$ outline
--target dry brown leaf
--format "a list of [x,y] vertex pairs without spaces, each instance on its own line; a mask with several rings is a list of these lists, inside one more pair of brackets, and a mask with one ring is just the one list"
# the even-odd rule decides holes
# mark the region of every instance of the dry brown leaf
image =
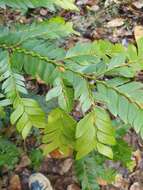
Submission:
[[106,27],[110,28],[111,27],[118,27],[124,25],[124,19],[120,18],[116,18],[112,20],[107,23]]
[[72,184],[68,186],[67,189],[68,190],[80,190],[79,186],[76,185],[76,184]]
[[107,186],[108,185],[107,181],[103,180],[105,179],[99,178],[95,180],[97,181],[97,183],[102,186]]
[[61,72],[65,72],[65,68],[61,66],[57,68],[59,69],[58,70]]
[[115,181],[114,186],[118,188],[123,188],[124,190],[128,190],[129,184],[127,180],[123,178],[123,176],[121,174],[117,174],[115,178]]
[[101,8],[97,5],[94,5],[90,7],[91,12],[92,11],[96,11],[95,12],[99,10]]
[[136,1],[131,4],[136,7],[138,9],[139,9],[143,8],[143,1]]
[[130,190],[143,190],[143,187],[137,182],[133,184],[130,188]]
[[69,149],[69,153],[68,151],[67,155],[65,155],[59,150],[57,149],[53,151],[50,153],[50,156],[53,158],[61,159],[62,158],[68,157],[72,155],[72,149]]
[[68,172],[71,168],[73,163],[73,160],[70,158],[67,159],[63,161],[65,162],[62,162],[61,165],[60,174],[63,175]]
[[45,84],[45,83],[37,74],[36,79],[39,84]]
[[31,164],[31,161],[27,155],[23,155],[19,164],[18,166],[17,164],[16,171],[20,171],[24,169],[22,168],[25,168]]
[[133,155],[135,158],[137,165],[139,165],[141,163],[142,159],[141,151],[140,150],[136,150],[133,154]]
[[22,189],[19,176],[17,175],[13,175],[15,176],[12,176],[10,180],[10,184],[8,189],[11,190],[22,190]]
[[137,42],[141,37],[142,39],[143,36],[143,26],[139,25],[135,26],[134,31],[134,35]]
[[53,158],[60,158],[58,159],[63,158],[64,158],[64,154],[58,150],[57,149],[53,151],[50,153],[50,156]]
[[[50,158],[61,159],[62,158],[66,158],[72,156],[73,152],[73,150],[69,148],[68,152],[65,154],[58,149],[53,150],[55,151],[50,152],[50,154],[45,155]],[[41,150],[42,148],[44,152],[44,148],[45,150],[47,145],[44,144],[40,146]]]

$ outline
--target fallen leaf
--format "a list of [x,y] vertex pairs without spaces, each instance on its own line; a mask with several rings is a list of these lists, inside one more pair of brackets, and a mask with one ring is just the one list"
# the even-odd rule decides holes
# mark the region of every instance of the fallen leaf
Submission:
[[79,0],[77,3],[77,5],[84,5],[88,3],[88,0]]
[[46,83],[42,80],[41,80],[39,76],[37,74],[36,79],[39,84],[44,84]]
[[31,164],[31,161],[27,155],[23,155],[19,164],[18,166],[17,164],[16,171],[20,171],[24,169],[22,168],[25,168]]
[[120,18],[116,18],[112,20],[107,23],[106,27],[110,28],[111,27],[118,27],[124,25],[124,19]]
[[42,8],[40,11],[40,15],[45,16],[47,15],[48,11],[47,9]]
[[136,27],[135,25],[134,32],[135,40],[137,41],[141,38],[143,37],[143,26],[139,25],[137,25]]
[[101,8],[97,5],[94,5],[90,7],[89,10],[94,11],[95,12],[99,10]]
[[125,180],[121,174],[117,174],[119,175],[116,175],[115,179],[114,186],[118,188],[123,188],[124,190],[128,190],[129,184],[127,180],[126,182],[126,178]]
[[68,157],[72,155],[72,151],[70,148],[69,151],[66,155],[61,152],[61,151],[57,149],[53,151],[50,153],[50,156],[53,158],[61,159],[62,158]]
[[20,179],[18,175],[13,175],[15,176],[12,176],[10,180],[10,184],[8,189],[11,190],[22,190],[21,185]]
[[80,190],[79,186],[75,184],[72,184],[68,186],[67,189],[68,190]]
[[57,149],[53,151],[50,153],[50,156],[53,158],[59,158],[57,159],[64,158],[65,157],[63,153]]
[[133,184],[130,188],[130,190],[143,190],[143,186],[142,188],[141,185],[137,182]]
[[63,162],[61,164],[60,174],[62,175],[66,173],[71,169],[73,162],[74,161],[70,158],[67,159]]
[[131,4],[136,7],[138,9],[139,9],[143,8],[143,2],[139,1],[136,1]]
[[98,184],[102,186],[107,186],[108,185],[107,181],[103,180],[105,179],[99,178],[98,177],[97,182]]
[[61,66],[57,68],[59,69],[58,70],[61,72],[65,72],[65,68]]
[[140,165],[141,161],[142,161],[142,157],[141,152],[140,150],[136,150],[133,154],[134,158],[135,156],[136,164],[139,165]]

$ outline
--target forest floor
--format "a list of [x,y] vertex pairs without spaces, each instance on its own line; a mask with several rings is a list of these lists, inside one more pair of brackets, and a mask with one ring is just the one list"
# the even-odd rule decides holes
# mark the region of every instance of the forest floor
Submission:
[[[65,11],[61,11],[53,14],[46,9],[41,9],[31,10],[25,15],[23,15],[10,9],[4,10],[0,9],[0,24],[4,24],[9,25],[14,22],[25,23],[30,23],[34,20],[41,21],[54,15],[57,16],[63,16],[65,19],[74,23],[74,28],[81,33],[81,36],[73,36],[65,42],[66,47],[71,47],[78,41],[84,42],[85,41],[92,41],[102,39],[107,39],[114,43],[120,42],[127,46],[129,42],[135,43],[134,29],[143,24],[143,1],[135,0],[136,1],[126,0],[121,1],[115,0],[102,1],[100,0],[76,0],[81,12],[76,13]],[[28,180],[30,175],[35,172],[40,172],[46,175],[50,180],[54,189],[57,190],[80,190],[80,186],[77,181],[74,174],[72,158],[58,158],[61,156],[56,152],[44,159],[36,169],[31,166],[31,162],[27,152],[36,147],[35,137],[29,137],[24,144],[18,139],[20,138],[14,136],[12,131],[8,127],[2,130],[3,133],[8,135],[11,139],[13,141],[20,145],[24,150],[18,165],[14,169],[10,171],[6,168],[1,171],[0,182],[0,190],[28,190]],[[125,138],[128,143],[134,148],[133,158],[136,163],[132,172],[127,171],[127,169],[121,167],[119,163],[112,163],[118,174],[116,177],[115,182],[111,185],[106,184],[106,182],[99,182],[101,186],[101,190],[143,190],[143,143],[134,131],[129,131]],[[36,81],[28,77],[27,80],[28,88],[40,94],[44,93],[46,89],[45,85],[37,83]],[[143,76],[142,73],[138,76],[138,80],[143,81]],[[143,31],[136,31],[140,33]],[[81,113],[74,113],[78,115]]]

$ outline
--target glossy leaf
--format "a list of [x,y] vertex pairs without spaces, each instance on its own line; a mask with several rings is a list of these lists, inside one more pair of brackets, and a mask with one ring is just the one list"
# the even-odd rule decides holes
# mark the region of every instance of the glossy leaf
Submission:
[[103,101],[107,106],[107,107],[111,113],[115,116],[117,116],[117,115],[126,123],[131,125],[136,131],[136,132],[141,134],[142,128],[142,121],[143,103],[143,87],[142,83],[136,82],[131,82],[121,85],[113,86],[110,84],[105,82],[101,83],[99,81],[98,86],[98,91],[95,96],[96,96],[97,101]]
[[115,140],[114,134],[114,130],[113,130],[110,118],[108,114],[104,109],[97,107],[96,106],[95,110],[89,113],[81,120],[79,122],[77,125],[76,134],[77,141],[76,145],[77,155],[77,159],[79,159],[84,156],[90,152],[95,149],[100,153],[110,158],[114,158],[113,157],[112,149],[108,146],[113,145],[115,145],[116,141]]
[[8,99],[12,100],[12,101],[16,98],[18,93],[27,94],[27,92],[25,86],[25,80],[23,76],[14,72],[11,67],[11,64],[9,55],[7,51],[2,51],[0,55],[0,80],[2,83],[2,90]]
[[15,109],[13,113],[12,113],[10,117],[11,123],[16,125],[17,129],[22,135],[23,138],[25,139],[31,131],[32,127],[41,128],[45,128],[46,123],[46,119],[45,114],[36,101],[32,99],[24,98],[17,98],[14,103],[14,109]]
[[54,10],[54,5],[56,5],[60,7],[69,10],[67,9],[72,10],[78,10],[76,6],[74,4],[74,0],[67,0],[69,1],[63,0],[42,0],[38,1],[32,0],[25,0],[27,1],[23,0],[19,1],[13,0],[1,0],[0,5],[0,7],[5,8],[6,5],[11,7],[15,9],[22,9],[27,10],[29,8],[34,8],[43,7],[48,8],[52,10]]
[[50,90],[47,95],[46,98],[47,101],[51,100],[53,98],[58,97],[58,102],[60,107],[64,110],[68,112],[70,112],[73,106],[73,92],[72,88],[66,87],[66,84],[65,86],[64,81],[59,78],[57,78],[54,83],[54,85],[55,87]]
[[67,154],[69,151],[69,149],[73,149],[74,148],[75,136],[75,131],[76,121],[70,116],[62,110],[58,108],[56,109],[55,109],[49,114],[48,119],[48,124],[46,125],[44,134],[43,139],[43,143],[47,146],[44,146],[44,154],[47,154],[55,150],[55,149],[59,149],[62,153]]

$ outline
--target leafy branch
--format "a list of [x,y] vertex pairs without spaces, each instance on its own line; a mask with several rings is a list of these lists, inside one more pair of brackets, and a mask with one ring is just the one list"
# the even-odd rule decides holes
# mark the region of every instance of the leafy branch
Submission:
[[[140,131],[141,137],[143,133],[142,130],[142,118],[143,114],[142,99],[141,100],[143,89],[142,91],[143,86],[142,83],[136,82],[132,82],[117,86],[109,85],[108,82],[97,81],[97,87],[98,91],[96,95],[95,95],[97,99],[98,100],[105,103],[110,112],[115,116],[119,116],[124,122],[129,124],[132,125],[138,134]],[[114,99],[114,103],[113,101]]]
[[[13,104],[14,111],[11,115],[11,123],[16,126],[19,132],[21,132],[23,137],[26,138],[33,126],[44,129],[43,143],[46,144],[45,153],[58,149],[65,153],[70,148],[74,149],[77,153],[77,158],[79,159],[94,150],[112,159],[113,157],[112,146],[116,144],[114,132],[111,121],[110,114],[107,112],[106,107],[114,116],[118,116],[126,123],[131,125],[143,136],[142,124],[143,113],[142,109],[143,97],[142,89],[143,87],[141,83],[131,81],[142,66],[138,67],[135,62],[141,58],[141,53],[137,53],[137,48],[133,45],[126,48],[120,44],[113,44],[107,41],[96,41],[92,43],[79,43],[67,50],[61,47],[61,39],[74,34],[79,35],[74,31],[70,22],[65,22],[62,18],[58,17],[44,22],[21,26],[17,25],[11,29],[4,28],[0,35],[0,43],[1,53],[0,65],[2,88],[1,90],[8,100],[12,98],[12,102],[7,102],[6,105]],[[45,97],[47,101],[57,97],[59,107],[51,112],[48,117],[48,123],[47,123],[45,114],[37,103],[33,100],[27,98],[23,98],[23,94],[26,94],[26,89],[24,83],[24,78],[19,74],[24,72],[36,78],[41,79],[52,87]],[[73,109],[75,100],[79,105],[83,113],[83,117],[78,123],[69,115]],[[136,55],[136,59],[133,59],[133,54]],[[134,91],[129,90],[134,88]],[[107,106],[102,107],[103,104]]]
[[1,0],[0,5],[0,7],[5,8],[7,6],[11,7],[15,9],[27,10],[29,8],[34,8],[43,7],[48,8],[53,11],[55,10],[55,5],[68,10],[78,10],[78,9],[74,4],[74,0],[68,0],[70,1],[62,0],[42,0],[38,1],[32,0],[26,0],[28,1],[22,0],[17,2],[16,0]]

